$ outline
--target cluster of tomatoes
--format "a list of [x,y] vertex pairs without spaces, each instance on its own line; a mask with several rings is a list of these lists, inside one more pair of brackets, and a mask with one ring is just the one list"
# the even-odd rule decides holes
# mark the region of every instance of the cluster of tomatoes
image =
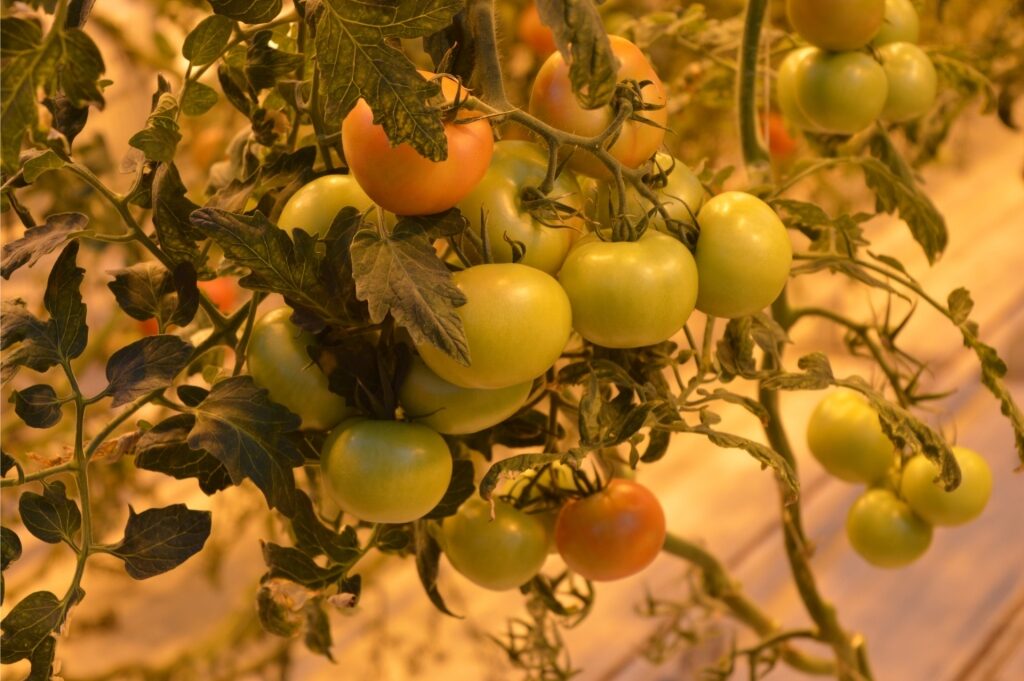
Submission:
[[[342,207],[356,206],[371,223],[386,215],[433,214],[457,206],[488,249],[482,263],[454,269],[452,279],[467,301],[458,308],[471,360],[466,366],[429,343],[416,344],[416,356],[398,388],[401,421],[360,417],[340,396],[329,391],[327,379],[306,352],[316,340],[290,323],[288,307],[271,311],[255,323],[247,351],[250,374],[276,400],[300,416],[304,428],[330,431],[322,450],[322,469],[329,490],[342,509],[369,523],[405,523],[424,517],[442,500],[453,474],[452,455],[443,436],[476,433],[507,420],[528,402],[537,382],[560,358],[574,329],[586,341],[609,348],[635,348],[660,343],[680,331],[695,308],[713,316],[736,317],[750,314],[770,304],[784,288],[793,254],[784,224],[769,206],[749,193],[729,192],[710,198],[696,176],[682,163],[658,151],[665,133],[665,92],[656,73],[636,45],[612,36],[611,45],[620,63],[618,81],[633,84],[632,114],[604,150],[626,168],[645,168],[649,200],[632,186],[624,193],[610,190],[608,163],[580,146],[544,198],[538,189],[548,174],[548,150],[529,141],[494,141],[490,121],[457,104],[459,84],[440,77],[444,100],[456,104],[444,122],[449,151],[444,161],[430,161],[407,144],[393,146],[363,101],[343,121],[342,136],[350,175],[325,175],[292,195],[278,218],[279,226],[324,236]],[[657,498],[641,484],[619,477],[602,486],[565,467],[551,466],[524,474],[491,505],[476,497],[442,523],[437,537],[452,565],[473,582],[492,589],[515,588],[536,574],[554,545],[570,568],[591,580],[617,579],[637,572],[652,561],[664,543],[665,518]],[[529,111],[540,120],[580,138],[598,136],[617,118],[616,104],[586,110],[575,100],[565,60],[556,52],[542,65],[533,86]],[[635,240],[613,240],[609,224],[628,220]],[[683,229],[701,226],[694,254],[680,239]]]
[[869,0],[857,1],[787,0],[787,12],[794,29],[811,45],[790,52],[779,67],[777,81],[777,96],[780,109],[789,122],[805,131],[848,135],[856,133],[880,119],[892,122],[906,122],[928,113],[936,97],[937,75],[929,56],[916,45],[919,31],[918,15],[910,0]]
[[831,475],[848,482],[866,484],[869,488],[854,503],[847,516],[846,529],[851,545],[865,560],[878,567],[901,567],[919,558],[930,546],[934,526],[960,525],[976,518],[984,509],[991,494],[992,474],[984,458],[974,451],[959,446],[951,448],[961,472],[961,484],[949,493],[938,479],[940,468],[919,453],[901,464],[892,444],[882,431],[877,413],[859,393],[841,389],[828,394],[815,408],[808,426],[808,445],[813,455]]

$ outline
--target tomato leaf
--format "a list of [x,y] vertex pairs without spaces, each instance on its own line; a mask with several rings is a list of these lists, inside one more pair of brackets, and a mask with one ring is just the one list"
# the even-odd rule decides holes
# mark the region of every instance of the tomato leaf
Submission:
[[798,366],[804,373],[790,373],[782,372],[763,378],[761,383],[764,388],[771,390],[820,390],[834,384],[834,376],[828,358],[822,353],[812,353],[798,359]]
[[445,28],[465,3],[458,0],[387,0],[372,4],[346,0],[323,0],[310,8],[310,18],[314,22],[317,65],[322,75],[322,105],[327,119],[342,120],[362,96],[374,112],[374,121],[382,126],[393,146],[406,141],[423,156],[436,162],[447,158],[447,145],[439,109],[428,102],[441,93],[439,85],[423,78],[405,55],[390,43],[394,39],[424,37]]
[[587,0],[537,0],[537,9],[544,24],[551,28],[559,50],[569,63],[569,75],[577,98],[583,108],[592,109],[608,104],[614,95],[619,63],[613,52],[601,17],[595,4]]
[[70,240],[92,232],[85,229],[89,219],[81,213],[61,213],[48,216],[44,225],[28,228],[22,237],[4,245],[2,253],[2,265],[0,265],[0,276],[7,280],[17,270],[26,265],[31,267],[42,257],[63,246]]
[[470,365],[469,349],[461,319],[455,308],[466,303],[465,295],[453,284],[452,276],[417,222],[401,219],[391,235],[383,237],[374,229],[362,230],[355,235],[351,249],[357,297],[368,303],[371,322],[380,323],[389,312],[398,324],[406,328],[416,343],[429,343],[464,365]]
[[174,569],[200,550],[209,536],[211,529],[211,512],[190,510],[183,504],[175,504],[167,507],[150,509],[137,514],[129,505],[129,515],[123,540],[110,549],[110,553],[122,559],[129,576],[138,580],[149,578]]
[[56,649],[56,638],[53,636],[48,636],[38,645],[37,645],[30,658],[31,667],[29,675],[24,681],[48,681],[52,678]]
[[333,563],[351,567],[361,556],[358,538],[353,528],[346,526],[340,534],[328,528],[319,520],[309,497],[299,490],[296,494],[296,512],[290,520],[296,539],[296,547],[311,557],[326,555]]
[[187,116],[200,116],[208,111],[217,104],[219,97],[215,89],[203,83],[196,81],[189,81],[183,90],[181,102],[181,112]]
[[306,628],[303,641],[310,651],[323,656],[332,662],[335,661],[330,651],[332,640],[330,622],[324,608],[324,600],[322,597],[309,600],[303,608]]
[[275,18],[282,10],[282,0],[208,0],[216,14],[250,24],[255,24],[268,22]]
[[518,473],[531,469],[538,468],[546,464],[561,462],[566,458],[564,454],[552,453],[542,453],[538,454],[521,454],[508,457],[492,464],[480,482],[479,487],[480,496],[485,500],[489,500],[504,474]]
[[185,197],[187,191],[173,163],[165,163],[158,167],[153,178],[152,191],[153,221],[159,243],[165,253],[175,262],[190,262],[199,267],[203,258],[195,243],[205,236],[190,224],[190,215],[199,207]]
[[141,321],[156,317],[165,324],[172,323],[182,327],[189,324],[197,312],[199,300],[199,293],[195,268],[190,262],[179,262],[172,275],[162,265],[152,262],[143,262],[123,269],[113,270],[114,280],[108,284],[122,310],[131,317]]
[[423,517],[426,519],[439,519],[454,515],[463,502],[470,498],[476,489],[474,483],[474,468],[471,461],[464,459],[454,460],[451,480],[443,497],[436,507]]
[[62,403],[52,386],[46,384],[32,385],[26,389],[13,391],[8,401],[15,404],[15,413],[30,427],[44,429],[52,427],[60,421],[62,416]]
[[32,657],[34,651],[48,639],[53,640],[50,635],[60,624],[64,611],[64,606],[52,592],[38,591],[28,595],[14,607],[0,623],[1,634],[0,639],[0,663],[9,664]]
[[32,184],[41,176],[47,172],[65,167],[67,161],[51,149],[31,150],[22,155],[21,159],[22,167],[22,177],[28,184]]
[[82,519],[80,510],[75,502],[67,497],[63,482],[56,481],[43,484],[44,490],[42,495],[29,491],[23,493],[19,500],[19,513],[26,529],[35,537],[47,543],[56,544],[62,541],[74,546],[75,537],[80,529]]
[[234,22],[227,17],[217,14],[205,18],[186,36],[182,46],[182,54],[194,66],[204,66],[213,62],[217,59],[227,46],[235,26]]
[[305,61],[303,55],[283,51],[269,46],[274,34],[269,30],[263,30],[258,32],[250,39],[244,72],[249,83],[257,91],[273,87],[279,78],[293,74],[297,68],[302,67]]
[[174,335],[159,335],[143,338],[115,352],[110,358],[106,366],[106,375],[109,382],[106,392],[113,397],[112,407],[117,407],[156,390],[161,390],[169,386],[175,377],[188,363],[192,356],[193,346]]
[[135,447],[135,464],[138,468],[162,473],[177,479],[195,478],[204,494],[211,495],[232,485],[232,480],[225,466],[214,456],[202,449],[193,449],[189,446],[187,438],[195,424],[195,417],[190,414],[177,414],[157,424],[142,435]]
[[5,595],[5,584],[2,572],[6,570],[13,562],[19,559],[22,554],[22,545],[19,537],[14,531],[4,526],[0,526],[0,604],[4,603]]
[[174,157],[177,145],[180,141],[182,136],[176,119],[178,111],[178,103],[174,96],[167,92],[161,92],[159,96],[157,102],[148,118],[146,127],[132,136],[129,140],[129,145],[143,152],[147,160],[171,163]]
[[348,569],[348,565],[330,564],[326,567],[321,567],[306,553],[296,548],[277,545],[269,542],[262,543],[264,560],[270,570],[264,575],[261,581],[266,582],[273,579],[283,579],[300,584],[312,590],[324,589],[338,581]]
[[757,365],[753,353],[755,344],[751,331],[752,321],[749,316],[729,320],[722,338],[716,343],[716,356],[720,369],[720,377],[722,381],[727,383],[737,377],[753,378],[757,377]]
[[425,521],[417,521],[415,527],[416,567],[422,585],[431,603],[441,612],[447,615],[461,619],[461,616],[454,614],[447,606],[437,587],[437,579],[441,550],[439,545],[430,532]]
[[257,386],[248,375],[224,379],[214,384],[209,395],[196,409],[196,421],[187,439],[190,447],[207,451],[225,466],[234,484],[240,484],[244,478],[250,478],[263,493],[269,505],[289,517],[295,512],[295,482],[292,469],[302,464],[304,459],[300,450],[287,434],[299,430],[300,418],[283,407],[269,400],[267,392]]

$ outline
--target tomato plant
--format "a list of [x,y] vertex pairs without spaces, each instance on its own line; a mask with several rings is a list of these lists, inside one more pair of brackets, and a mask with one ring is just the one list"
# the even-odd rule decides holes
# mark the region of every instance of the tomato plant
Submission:
[[614,479],[602,490],[585,498],[569,501],[559,513],[555,531],[555,541],[559,553],[571,569],[583,576],[594,581],[608,581],[620,579],[636,574],[649,565],[661,551],[666,536],[666,523],[664,513],[659,501],[647,488],[633,481]]
[[872,124],[883,113],[889,90],[885,69],[868,54],[861,52],[843,52],[833,53],[818,50],[805,56],[798,64],[796,76],[796,101],[800,110],[812,125],[823,131],[840,134],[854,134]]
[[923,456],[918,455],[909,460],[904,467],[900,488],[900,493],[917,515],[933,525],[959,525],[973,520],[982,513],[991,495],[992,487],[992,473],[985,459],[978,453],[964,447],[952,447],[961,475],[959,487],[947,492],[938,481],[940,472],[937,466]]
[[472,499],[461,507],[457,514],[445,519],[443,526],[442,545],[448,560],[457,571],[475,584],[488,589],[500,591],[513,589],[529,581],[539,572],[547,557],[549,540],[547,530],[539,517],[525,513],[504,502],[498,501],[494,503],[493,518],[490,504],[480,499]]
[[886,0],[786,0],[787,15],[794,29],[808,42],[822,49],[833,51],[845,51],[859,49],[868,43],[882,27],[886,14]]
[[334,219],[343,208],[350,206],[363,213],[372,209],[374,204],[352,175],[331,174],[318,178],[303,186],[291,196],[285,204],[278,219],[278,224],[281,228],[290,231],[299,227],[311,235],[322,237],[326,235]]
[[870,489],[861,496],[850,509],[846,522],[846,533],[854,550],[871,564],[880,567],[891,568],[902,567],[920,558],[930,546],[933,531],[930,525],[915,515],[909,506],[888,489]]
[[847,482],[873,484],[883,479],[895,462],[894,446],[882,431],[878,415],[861,395],[851,390],[840,389],[830,393],[819,402],[812,413],[807,428],[807,440],[810,451],[827,472]]
[[567,295],[572,309],[572,321],[574,330],[591,343],[612,348],[636,348],[664,341],[680,330],[692,312],[697,298],[698,278],[693,256],[676,238],[649,229],[635,242],[602,241],[595,235],[584,237],[569,254],[559,274],[559,280]]
[[345,511],[364,521],[379,523],[406,523],[420,518],[432,510],[441,500],[452,478],[452,458],[445,440],[436,432],[423,425],[393,421],[352,419],[344,422],[332,431],[324,443],[321,455],[325,483],[328,491]]
[[937,88],[937,75],[931,60],[925,52],[915,45],[907,42],[891,42],[878,47],[878,54],[888,82],[888,91],[881,117],[892,122],[901,122],[918,118],[928,112],[935,101]]

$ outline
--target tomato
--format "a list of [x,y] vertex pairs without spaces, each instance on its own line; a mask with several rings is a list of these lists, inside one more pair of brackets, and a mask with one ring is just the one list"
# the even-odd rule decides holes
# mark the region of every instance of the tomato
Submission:
[[570,253],[558,277],[570,301],[574,328],[585,340],[609,348],[633,348],[651,345],[666,340],[680,330],[692,312],[697,299],[698,284],[697,267],[689,250],[676,238],[648,229],[639,240],[634,242],[601,241],[595,233],[584,237]]
[[382,523],[404,523],[419,519],[433,509],[443,497],[450,483],[453,467],[451,454],[443,438],[433,430],[423,425],[396,421],[351,419],[344,422],[332,431],[323,444],[321,462],[327,489],[343,510],[364,521]]
[[[645,182],[657,196],[671,218],[682,224],[692,225],[696,216],[707,197],[707,193],[699,179],[688,166],[668,154],[658,152],[649,172],[645,176]],[[586,211],[588,216],[600,226],[609,227],[614,216],[618,211],[618,193],[612,183],[592,180],[587,183],[586,196]],[[626,208],[623,212],[633,224],[639,224],[646,215],[651,226],[660,231],[668,232],[664,217],[652,204],[630,185],[626,193]]]
[[916,516],[908,505],[888,489],[868,489],[851,507],[846,520],[846,529],[848,538],[855,551],[868,562],[879,567],[893,568],[907,565],[921,556],[930,545],[933,531],[932,526]]
[[911,0],[885,0],[885,18],[882,26],[870,43],[876,47],[891,43],[900,42],[916,43],[919,38],[919,19],[917,11]]
[[445,519],[442,526],[442,545],[448,560],[457,571],[474,583],[485,588],[498,591],[513,589],[529,581],[539,572],[547,557],[549,541],[548,533],[539,517],[525,513],[502,501],[494,501],[494,519],[491,519],[491,504],[475,496],[465,503],[455,515]]
[[236,303],[238,295],[238,287],[234,279],[226,277],[220,277],[215,279],[198,282],[198,288],[204,292],[221,312],[228,313],[232,312]]
[[773,111],[768,114],[767,130],[768,146],[771,154],[776,160],[784,161],[793,157],[797,150],[797,142],[789,132],[781,114]]
[[828,53],[820,50],[807,56],[799,65],[796,81],[796,100],[801,111],[812,124],[824,131],[839,134],[853,134],[872,124],[882,113],[889,88],[885,71],[875,59],[863,52]]
[[536,3],[530,3],[523,11],[518,21],[517,28],[517,36],[519,40],[531,48],[540,59],[544,59],[557,50],[557,46],[551,29],[542,23]]
[[[546,151],[535,144],[523,141],[501,141],[496,144],[491,164],[483,178],[457,206],[469,221],[471,229],[479,235],[481,228],[481,211],[485,216],[493,262],[512,263],[513,247],[504,238],[505,234],[525,245],[525,254],[520,263],[540,269],[550,274],[556,274],[578,233],[584,229],[583,220],[578,217],[563,219],[545,212],[531,213],[524,203],[524,189],[540,185],[545,178],[548,158]],[[583,199],[579,184],[570,172],[562,171],[548,196],[571,209],[582,210]],[[564,226],[550,226],[554,221]]]
[[922,455],[913,456],[904,467],[900,490],[901,494],[916,514],[933,525],[959,525],[974,519],[982,513],[990,497],[993,483],[991,470],[983,457],[972,450],[962,447],[953,447],[952,451],[961,471],[961,484],[955,489],[947,493],[941,483],[935,483],[940,468]]
[[278,218],[278,225],[289,232],[299,227],[311,235],[322,237],[326,235],[334,219],[343,208],[350,206],[363,213],[374,208],[374,204],[351,175],[332,174],[320,177],[304,185],[288,199]]
[[788,278],[792,255],[792,247],[785,226],[769,205],[750,194],[732,191],[717,195],[707,202],[698,215],[700,231],[695,254],[699,283],[696,307],[707,314],[721,317],[734,318],[752,314],[771,304],[781,292]]
[[787,0],[786,5],[788,18],[796,31],[808,42],[820,48],[835,51],[857,50],[867,44],[880,29],[885,17],[885,0]]
[[352,412],[343,397],[329,390],[327,378],[309,356],[306,348],[316,343],[314,338],[294,325],[289,319],[292,312],[289,307],[279,307],[264,314],[254,325],[247,347],[247,359],[249,371],[255,382],[268,391],[271,400],[280,404],[301,417],[303,429],[327,430],[335,426]]
[[637,573],[653,562],[663,547],[666,531],[664,512],[659,501],[646,487],[630,480],[614,479],[604,489],[586,498],[568,501],[559,514],[555,531],[555,542],[560,554],[570,569],[591,581],[610,581],[630,576]]
[[537,269],[522,264],[486,264],[468,268],[453,275],[455,285],[466,295],[467,303],[457,309],[462,320],[468,344],[471,363],[466,367],[426,342],[416,347],[427,366],[446,381],[463,387],[498,389],[520,384],[540,376],[558,359],[568,340],[571,330],[572,314],[569,301],[563,289],[553,277]]
[[813,55],[818,54],[818,49],[811,47],[802,47],[789,52],[780,65],[777,73],[776,86],[776,98],[782,115],[794,126],[803,130],[817,130],[817,126],[809,120],[801,109],[797,99],[797,85],[805,61]]
[[399,400],[408,419],[427,426],[441,433],[453,435],[475,433],[498,424],[515,414],[528,398],[533,384],[532,380],[495,390],[464,388],[448,382],[438,376],[417,357],[413,363],[399,390]]
[[818,404],[812,413],[808,424],[807,439],[810,451],[829,474],[849,482],[871,484],[883,480],[895,461],[895,448],[882,431],[878,415],[864,397],[852,390],[840,389],[828,393]]
[[[493,139],[490,123],[484,118],[468,121],[476,115],[465,109],[458,114],[460,121],[444,123],[448,154],[446,160],[435,162],[422,156],[408,143],[392,146],[381,126],[373,122],[374,114],[366,102],[361,98],[344,120],[342,126],[342,141],[348,165],[359,184],[370,198],[384,209],[400,215],[421,215],[442,212],[452,207],[466,195],[485,174],[493,151]],[[459,87],[452,80],[445,78],[440,81],[444,96],[451,103]],[[421,72],[428,79],[435,74]]]
[[508,496],[515,500],[516,506],[540,520],[544,525],[550,539],[548,552],[556,552],[557,548],[554,543],[555,528],[558,515],[568,494],[578,494],[579,490],[575,482],[572,469],[567,464],[553,463],[538,470],[534,469],[527,470],[520,475],[503,491],[499,491],[499,496]]
[[886,120],[894,122],[903,122],[919,117],[929,111],[935,100],[937,88],[937,76],[934,66],[926,53],[914,44],[903,42],[894,42],[879,47],[878,52],[888,83],[888,93],[881,116]]
[[[624,124],[617,138],[609,148],[611,155],[629,168],[637,168],[658,150],[664,138],[667,116],[665,91],[660,79],[640,49],[622,37],[610,36],[612,50],[620,62],[617,80],[633,79],[639,82],[650,81],[642,90],[643,102],[660,108],[635,112],[654,124],[630,120]],[[542,66],[533,83],[529,106],[529,112],[554,127],[582,136],[593,136],[601,133],[610,125],[615,115],[612,105],[585,110],[576,99],[569,77],[569,67],[560,52],[556,52],[549,57]],[[611,174],[597,158],[587,152],[577,149],[568,164],[580,172],[602,179],[610,178]]]

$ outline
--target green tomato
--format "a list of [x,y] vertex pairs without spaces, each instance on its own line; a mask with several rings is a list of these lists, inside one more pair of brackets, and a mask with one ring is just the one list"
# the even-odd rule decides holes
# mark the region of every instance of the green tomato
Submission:
[[452,275],[455,285],[465,294],[467,302],[456,309],[462,321],[470,353],[470,366],[465,366],[428,343],[418,343],[417,349],[427,366],[443,379],[458,386],[470,388],[500,389],[530,381],[543,374],[561,355],[571,333],[572,313],[566,293],[555,279],[541,270],[520,264],[486,264],[468,268]]
[[364,213],[374,207],[373,203],[351,175],[332,174],[320,177],[303,186],[288,199],[278,219],[278,225],[289,232],[299,227],[311,235],[322,237],[326,235],[335,217],[344,207],[351,206]]
[[877,49],[888,83],[888,93],[881,116],[886,120],[894,122],[908,121],[921,116],[930,110],[935,100],[937,88],[937,76],[934,66],[926,53],[915,45],[907,42],[896,42],[883,45]]
[[840,389],[830,393],[819,402],[809,420],[807,432],[808,445],[812,454],[830,474],[848,482],[871,484],[879,481],[885,477],[895,461],[895,448],[882,431],[878,415],[865,398],[852,390]]
[[549,539],[548,532],[539,518],[521,511],[502,501],[495,501],[492,520],[490,504],[477,496],[464,503],[456,515],[444,519],[442,529],[443,549],[453,567],[469,580],[482,587],[499,591],[513,589],[529,581],[539,572],[548,554]]
[[785,226],[768,204],[747,193],[732,191],[715,196],[706,203],[699,213],[700,234],[695,253],[699,284],[696,308],[707,314],[720,317],[735,318],[752,314],[771,304],[782,291],[788,278],[792,257],[792,247]]
[[787,0],[786,6],[788,18],[796,31],[808,42],[820,48],[835,51],[857,50],[867,44],[882,26],[885,15],[885,0]]
[[443,438],[433,430],[423,425],[394,421],[353,419],[344,422],[331,432],[323,444],[321,462],[327,490],[342,509],[364,521],[380,523],[405,523],[421,518],[435,507],[443,497],[451,480],[453,466],[450,452]]
[[919,36],[919,17],[916,9],[910,0],[885,0],[885,16],[883,25],[870,43],[876,47],[891,43],[902,42],[917,43]]
[[888,489],[870,489],[857,500],[849,511],[846,522],[847,536],[855,551],[868,562],[879,567],[892,568],[905,566],[920,557],[930,545],[933,531],[932,526],[916,516],[908,505]]
[[[707,197],[707,193],[696,174],[682,162],[667,154],[659,152],[655,157],[651,170],[644,177],[645,184],[654,192],[671,218],[685,225],[693,225],[694,219]],[[602,228],[610,226],[615,215],[619,213],[619,194],[612,183],[589,179],[585,186],[587,216]],[[630,185],[626,191],[626,206],[622,213],[634,224],[639,224],[644,217],[648,217],[648,225],[659,231],[668,232],[668,228],[660,211]]]
[[525,404],[534,382],[530,381],[495,390],[466,388],[455,385],[439,377],[420,358],[415,358],[399,390],[399,400],[407,417],[414,422],[423,424],[441,433],[454,435],[476,433],[502,422],[517,412]]
[[570,301],[574,329],[588,341],[608,348],[633,348],[651,345],[666,340],[680,330],[694,309],[698,287],[697,267],[689,250],[673,237],[648,229],[639,240],[634,242],[601,241],[596,234],[585,236],[570,253],[559,275],[559,279]]
[[328,379],[308,354],[307,347],[315,344],[314,337],[298,328],[290,320],[291,308],[280,307],[266,313],[255,323],[246,349],[248,368],[255,382],[268,391],[271,400],[280,404],[301,417],[303,429],[326,430],[332,428],[352,413],[344,398],[328,389]]
[[569,495],[579,493],[571,467],[561,463],[553,463],[539,470],[531,469],[524,472],[516,478],[504,489],[497,492],[497,496],[508,496],[516,501],[516,506],[540,520],[544,525],[550,538],[549,553],[557,552],[554,542],[554,531],[560,509]]
[[[585,228],[580,217],[562,219],[544,210],[533,214],[524,206],[523,190],[529,187],[535,188],[545,180],[548,158],[546,152],[534,143],[522,141],[501,141],[496,144],[490,165],[483,178],[458,205],[473,231],[480,234],[482,212],[485,218],[493,262],[512,263],[513,248],[505,239],[505,235],[525,245],[525,254],[519,262],[542,270],[552,275],[556,274],[577,235]],[[558,176],[548,197],[580,212],[583,201],[579,183],[567,169]],[[563,226],[548,226],[557,223]]]
[[777,73],[776,86],[776,96],[780,111],[790,124],[802,130],[817,130],[817,126],[809,120],[800,108],[797,99],[797,85],[804,62],[812,55],[817,54],[818,50],[813,47],[802,47],[789,52],[780,65]]
[[992,473],[985,459],[972,450],[962,447],[953,447],[952,451],[961,471],[961,484],[955,489],[947,493],[942,484],[935,482],[939,474],[939,467],[922,455],[915,456],[905,465],[900,488],[901,493],[915,513],[933,525],[959,525],[974,519],[982,513],[991,495],[992,485]]
[[799,68],[796,84],[796,99],[799,107],[809,121],[823,131],[839,134],[853,134],[862,130],[876,121],[884,109],[889,88],[885,71],[879,63],[866,53],[858,52],[829,53],[820,50],[805,57]]

